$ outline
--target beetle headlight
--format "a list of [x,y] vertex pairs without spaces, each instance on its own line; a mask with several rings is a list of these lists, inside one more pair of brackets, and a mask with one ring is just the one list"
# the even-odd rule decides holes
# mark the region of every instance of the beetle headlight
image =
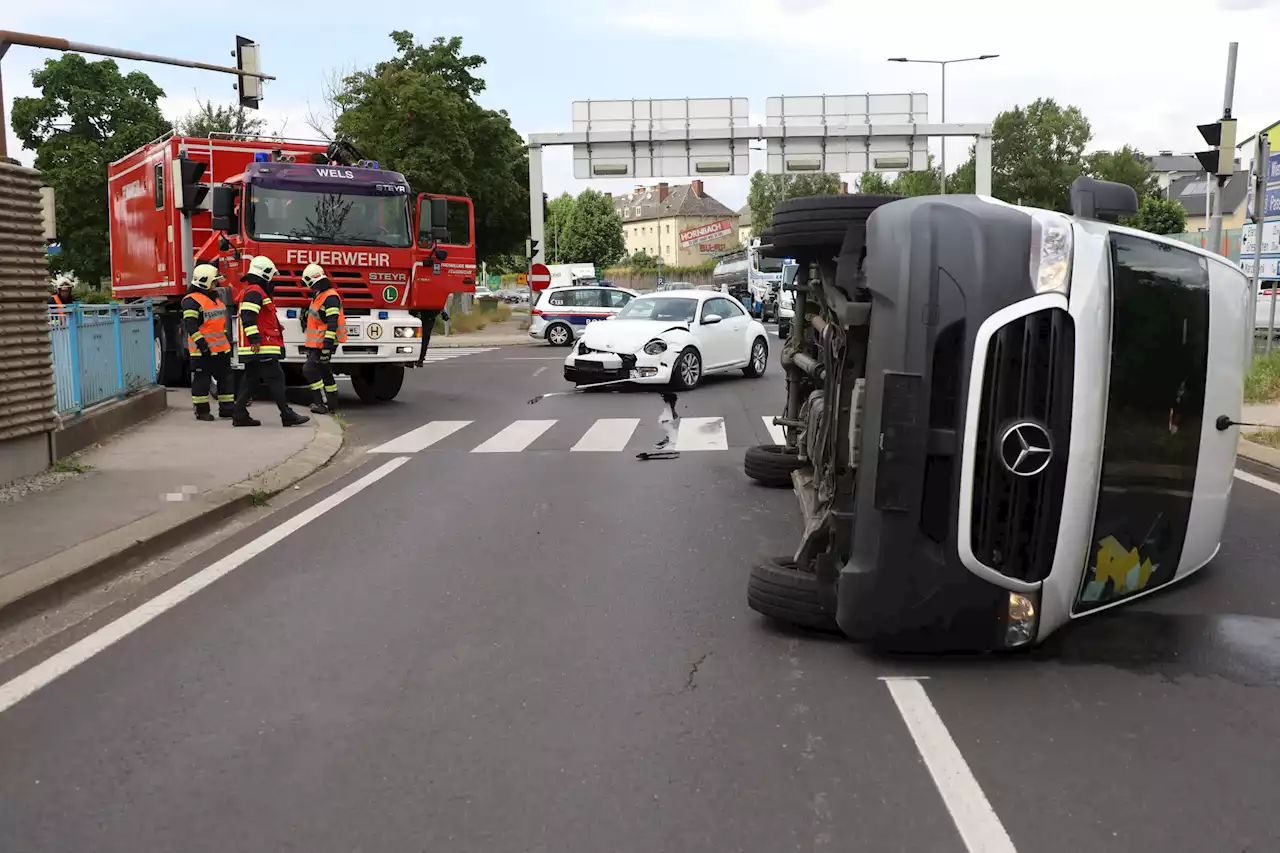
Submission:
[[1071,256],[1073,247],[1072,222],[1066,217],[1052,212],[1036,210],[1031,212],[1033,225],[1029,271],[1034,290],[1038,293],[1060,293],[1066,296],[1069,292]]
[[647,343],[643,348],[643,353],[650,355],[659,355],[665,352],[669,348],[664,341],[655,339]]

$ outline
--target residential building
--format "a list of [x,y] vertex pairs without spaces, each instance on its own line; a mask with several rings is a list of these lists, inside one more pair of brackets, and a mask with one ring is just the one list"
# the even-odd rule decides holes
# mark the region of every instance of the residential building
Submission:
[[[1178,178],[1171,183],[1168,192],[1168,197],[1181,203],[1187,212],[1186,232],[1193,233],[1209,230],[1206,214],[1206,203],[1209,184],[1208,176],[1202,171],[1198,173]],[[1223,220],[1222,227],[1224,231],[1241,228],[1246,220],[1246,204],[1250,183],[1250,174],[1248,170],[1238,170],[1230,177],[1222,187],[1220,207]]]
[[752,235],[752,218],[750,209],[748,205],[744,205],[738,212],[738,240],[740,245],[749,245]]
[[702,180],[693,180],[687,185],[669,185],[664,182],[651,187],[638,187],[631,193],[613,197],[614,206],[622,220],[627,254],[643,251],[662,260],[667,266],[697,266],[711,259],[717,254],[739,245],[738,232],[739,215],[706,193]]
[[[1193,154],[1175,154],[1171,151],[1161,151],[1157,154],[1146,158],[1148,164],[1162,194],[1167,195],[1170,185],[1179,179],[1205,175],[1204,168]],[[1238,157],[1235,164],[1236,170],[1242,166]]]

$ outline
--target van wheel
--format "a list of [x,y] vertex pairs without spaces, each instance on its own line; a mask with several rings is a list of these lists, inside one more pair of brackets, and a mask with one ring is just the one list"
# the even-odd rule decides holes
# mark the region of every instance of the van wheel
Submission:
[[821,582],[814,572],[801,570],[791,558],[772,558],[752,568],[749,578],[748,593],[748,604],[751,609],[773,620],[823,633],[841,633],[836,620],[837,595],[835,585]]
[[571,345],[574,338],[572,329],[567,325],[563,323],[553,323],[546,331],[546,338],[551,345],[559,347]]
[[777,488],[788,488],[792,486],[792,472],[804,468],[806,463],[800,460],[797,450],[783,445],[772,444],[750,447],[744,452],[744,473],[750,478],[765,486]]

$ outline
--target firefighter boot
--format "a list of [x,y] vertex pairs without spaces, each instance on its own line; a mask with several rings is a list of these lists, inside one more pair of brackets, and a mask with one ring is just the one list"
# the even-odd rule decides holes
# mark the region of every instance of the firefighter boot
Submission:
[[232,425],[235,427],[254,427],[261,426],[261,422],[251,417],[246,411],[243,415],[234,415],[232,419]]
[[228,399],[223,399],[223,395],[219,395],[218,406],[218,417],[224,419],[234,419],[234,398],[229,395],[225,395]]
[[214,421],[215,417],[211,413],[209,404],[207,402],[203,403],[196,403],[194,407],[195,409],[195,416],[198,421],[203,421],[207,422]]
[[328,414],[331,410],[326,406],[324,394],[322,388],[314,388],[313,393],[314,401],[310,408],[311,412],[317,414]]
[[297,426],[309,422],[310,418],[305,415],[300,415],[290,408],[286,413],[282,412],[281,417],[282,426],[286,427]]

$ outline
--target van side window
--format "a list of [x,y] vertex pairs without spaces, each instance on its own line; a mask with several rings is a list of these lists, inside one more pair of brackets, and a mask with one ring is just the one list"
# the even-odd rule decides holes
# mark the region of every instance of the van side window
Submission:
[[163,209],[165,205],[164,166],[163,161],[154,167],[154,176],[153,180],[155,209],[159,210]]

